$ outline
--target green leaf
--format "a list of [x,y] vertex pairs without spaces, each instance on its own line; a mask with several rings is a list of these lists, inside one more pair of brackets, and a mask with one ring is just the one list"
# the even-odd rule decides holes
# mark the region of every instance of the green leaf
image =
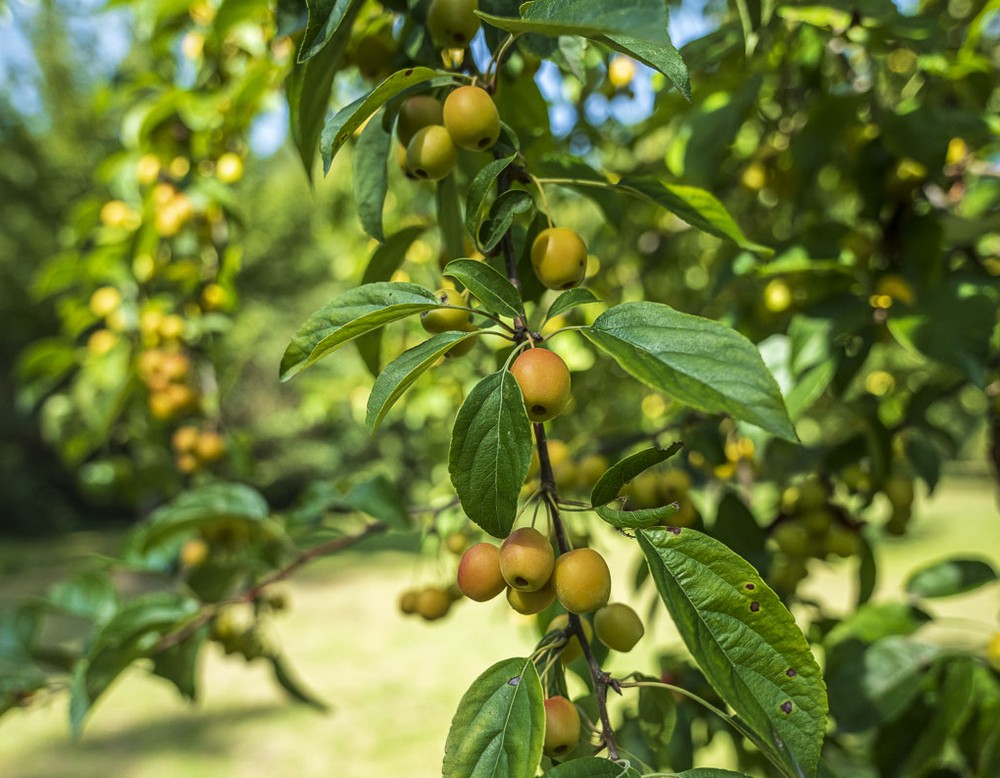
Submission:
[[640,778],[640,773],[633,768],[604,758],[592,757],[586,757],[565,762],[556,766],[544,773],[544,778]]
[[375,432],[389,410],[413,383],[457,343],[471,337],[476,337],[473,333],[458,331],[448,331],[436,335],[424,342],[406,351],[390,363],[377,378],[373,386],[367,405],[366,424],[371,435]]
[[746,774],[723,769],[713,768],[694,768],[676,774],[676,778],[748,778]]
[[718,504],[715,522],[712,527],[712,535],[750,563],[758,570],[764,570],[768,559],[765,547],[767,536],[766,531],[757,522],[752,512],[733,490],[726,490]]
[[306,28],[298,54],[297,61],[303,63],[316,56],[343,26],[349,31],[352,19],[350,18],[363,3],[359,0],[306,0],[309,12]]
[[321,51],[318,55],[304,63],[295,62],[285,83],[289,110],[290,132],[294,143],[299,152],[306,174],[312,181],[312,172],[319,140],[329,105],[333,80],[344,56],[350,39],[350,27],[362,4],[356,1],[352,6],[348,22],[340,27],[338,32]]
[[47,601],[64,612],[97,622],[104,622],[113,616],[119,605],[118,593],[105,571],[79,571],[68,580],[56,584],[47,595]]
[[720,201],[708,191],[694,187],[664,183],[652,177],[622,179],[618,185],[619,189],[644,199],[670,211],[693,227],[731,242],[764,258],[773,256],[774,250],[749,240]]
[[463,229],[463,222],[458,190],[454,174],[450,175],[438,182],[435,190],[438,230],[440,234],[442,250],[446,258],[452,259],[461,257],[465,255],[465,235]]
[[317,697],[303,686],[301,682],[292,674],[285,660],[282,656],[276,654],[268,656],[276,681],[287,694],[294,700],[323,712],[327,712],[330,708],[325,702]]
[[412,88],[427,89],[455,83],[454,77],[426,67],[415,67],[393,73],[370,92],[327,118],[323,127],[320,142],[325,174],[329,172],[332,161],[338,151],[357,129],[376,111],[392,98]]
[[495,160],[485,165],[477,174],[469,185],[466,202],[465,217],[465,223],[466,231],[471,235],[476,235],[480,220],[482,208],[497,178],[515,159],[517,155],[510,155]]
[[74,737],[80,734],[86,716],[96,700],[133,661],[149,654],[163,636],[177,628],[198,611],[198,602],[173,593],[157,592],[136,598],[121,608],[117,614],[91,637],[86,654],[77,665],[71,683],[70,722]]
[[567,35],[579,35],[629,55],[660,71],[672,81],[686,98],[690,99],[690,86],[686,67],[668,35],[668,5],[660,0],[626,0],[612,4],[599,0],[539,0],[522,6],[522,18],[508,18],[479,13],[482,18],[495,27],[517,33],[536,33],[552,37]]
[[523,303],[518,291],[507,278],[491,266],[483,262],[470,259],[458,259],[448,263],[444,269],[443,274],[452,277],[461,283],[492,312],[512,318],[519,316],[523,310]]
[[375,249],[366,267],[362,280],[362,285],[380,281],[388,281],[404,261],[409,248],[421,233],[427,228],[423,225],[412,225],[401,229],[390,236],[380,245]]
[[534,208],[534,201],[528,193],[522,190],[508,190],[499,196],[492,205],[488,219],[484,221],[477,235],[480,248],[486,253],[494,249],[510,228],[516,215],[524,213]]
[[584,334],[596,345],[614,358],[631,375],[651,387],[663,391],[691,407],[714,413],[728,413],[789,441],[797,441],[795,431],[788,417],[777,383],[766,367],[756,347],[739,333],[717,322],[678,312],[666,305],[649,302],[632,302],[615,306],[604,312]]
[[690,529],[640,529],[638,539],[659,592],[687,646],[709,682],[757,737],[768,756],[791,775],[815,775],[826,723],[826,695],[821,672],[792,616],[751,565],[714,539]]
[[198,655],[205,643],[209,630],[203,627],[186,639],[158,653],[153,656],[153,673],[171,682],[183,697],[192,702],[197,700],[197,687]]
[[532,443],[531,429],[520,390],[510,371],[502,370],[483,378],[470,392],[458,413],[453,430],[449,459],[449,472],[462,506],[469,518],[494,537],[503,538],[509,534],[515,518],[519,493],[530,467]]
[[691,101],[692,94],[688,69],[680,53],[669,38],[660,43],[652,43],[635,36],[619,34],[607,36],[607,45],[620,53],[627,55],[660,72],[670,80],[686,100]]
[[516,658],[497,662],[476,679],[462,698],[451,724],[446,743],[442,778],[533,778],[541,757],[544,734],[544,711],[542,686],[531,659]]
[[414,284],[390,282],[376,282],[351,289],[312,314],[300,328],[287,347],[281,362],[280,377],[284,382],[352,339],[392,322],[440,306],[439,300],[432,291]]
[[584,287],[578,287],[562,293],[555,299],[546,314],[545,319],[549,320],[575,307],[598,303],[602,303],[602,301],[588,289]]
[[411,524],[407,506],[399,487],[383,475],[378,475],[353,486],[342,499],[343,504],[368,515],[395,529],[408,530]]
[[990,563],[982,559],[958,558],[939,561],[922,567],[912,573],[906,581],[905,588],[908,594],[926,598],[945,597],[967,592],[996,581],[998,577],[996,572]]
[[215,483],[199,487],[183,493],[169,503],[155,510],[147,522],[136,529],[131,544],[142,553],[148,553],[156,547],[180,534],[188,533],[203,526],[226,520],[236,520],[255,523],[263,522],[268,518],[269,510],[266,500],[255,490],[248,486],[237,483]]
[[591,502],[600,517],[614,526],[621,528],[631,528],[648,527],[668,518],[677,512],[677,506],[673,504],[656,508],[648,508],[630,511],[609,509],[603,506],[617,498],[622,488],[636,476],[650,467],[668,459],[679,451],[683,446],[679,441],[665,449],[655,448],[645,449],[616,463],[607,470],[596,483],[591,493]]
[[366,125],[357,142],[353,158],[353,191],[356,208],[363,228],[367,234],[379,241],[384,241],[383,211],[387,188],[387,157],[389,153],[392,139],[391,131],[384,126],[384,110],[380,110]]
[[949,742],[960,730],[972,712],[970,702],[972,698],[976,663],[971,657],[957,657],[941,667],[942,677],[934,710],[928,725],[908,745],[904,762],[900,774],[906,776],[924,776],[939,761]]
[[830,712],[837,724],[837,732],[859,733],[893,719],[905,710],[922,689],[921,678],[924,673],[941,654],[941,649],[912,641],[903,636],[893,635],[868,646],[857,639],[850,638],[839,643],[828,653],[826,675],[829,691]]

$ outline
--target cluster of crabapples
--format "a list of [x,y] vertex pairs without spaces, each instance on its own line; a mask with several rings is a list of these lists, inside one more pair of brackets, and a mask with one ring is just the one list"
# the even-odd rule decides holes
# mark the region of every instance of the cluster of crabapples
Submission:
[[[521,614],[534,615],[546,610],[557,601],[567,612],[580,616],[580,625],[588,642],[595,636],[609,648],[622,652],[630,651],[644,634],[642,621],[632,608],[626,604],[609,602],[611,590],[610,570],[602,555],[592,548],[582,547],[556,555],[548,537],[531,526],[513,530],[499,547],[489,542],[476,543],[465,551],[458,566],[457,585],[462,594],[474,601],[487,602],[504,592],[510,608]],[[577,709],[567,698],[556,695],[545,701],[546,720],[545,753],[557,757],[573,751],[580,737],[580,721]],[[576,635],[570,634],[569,614],[559,614],[549,622],[546,630],[551,639],[545,646],[566,664],[583,655],[583,647]],[[584,615],[593,613],[593,626]]]
[[770,529],[770,539],[777,551],[768,576],[769,581],[775,589],[785,592],[792,591],[807,574],[806,563],[811,558],[824,559],[832,556],[847,558],[860,552],[861,546],[857,526],[849,521],[843,511],[830,503],[830,494],[826,485],[820,478],[813,476],[785,489],[782,495],[781,514]]

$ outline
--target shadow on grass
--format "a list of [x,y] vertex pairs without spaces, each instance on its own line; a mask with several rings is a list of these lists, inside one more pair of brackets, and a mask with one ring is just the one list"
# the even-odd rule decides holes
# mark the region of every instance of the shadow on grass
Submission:
[[79,776],[101,776],[138,775],[135,769],[158,757],[171,757],[171,763],[177,765],[187,761],[205,766],[207,761],[228,762],[232,750],[239,747],[237,735],[245,724],[288,715],[288,705],[268,704],[221,710],[203,711],[193,710],[189,713],[172,713],[156,719],[139,721],[111,732],[93,733],[85,732],[79,742],[57,735],[39,740],[35,746],[20,753],[15,773],[20,778],[75,778]]

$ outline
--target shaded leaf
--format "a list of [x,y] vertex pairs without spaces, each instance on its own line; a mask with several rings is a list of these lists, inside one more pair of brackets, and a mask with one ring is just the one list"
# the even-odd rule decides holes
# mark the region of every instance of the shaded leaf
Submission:
[[407,506],[399,487],[383,475],[378,475],[353,486],[342,499],[343,504],[368,515],[395,529],[406,530],[410,528],[410,520]]
[[905,589],[909,594],[926,598],[944,597],[967,592],[996,581],[998,576],[991,564],[985,560],[965,558],[954,558],[928,564],[913,572],[906,581]]
[[603,758],[593,757],[586,757],[565,762],[554,767],[544,773],[545,778],[640,778],[640,773],[633,768]]
[[390,130],[385,127],[383,122],[384,110],[380,110],[366,125],[357,142],[353,158],[353,189],[355,205],[363,228],[368,235],[380,241],[385,240],[383,226],[383,209],[388,186],[387,179],[387,157],[391,148],[392,135]]
[[491,207],[488,219],[483,222],[478,234],[479,245],[483,252],[488,253],[494,249],[510,228],[516,215],[524,213],[534,208],[534,201],[528,193],[522,190],[508,190],[499,196]]
[[291,672],[284,658],[280,655],[275,654],[268,657],[271,663],[275,679],[284,691],[289,695],[291,699],[314,708],[322,712],[326,712],[330,709],[327,704],[304,687],[301,683]]

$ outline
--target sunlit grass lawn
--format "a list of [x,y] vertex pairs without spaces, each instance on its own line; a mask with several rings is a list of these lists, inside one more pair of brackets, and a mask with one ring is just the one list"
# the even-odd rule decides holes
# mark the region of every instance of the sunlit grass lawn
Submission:
[[[417,576],[412,557],[387,551],[318,564],[291,584],[292,611],[274,622],[275,634],[302,680],[333,707],[327,715],[289,704],[271,681],[267,666],[228,659],[213,649],[203,657],[201,701],[194,707],[182,702],[170,686],[138,669],[131,671],[100,701],[79,743],[69,739],[65,698],[56,698],[44,707],[11,713],[0,722],[0,776],[7,778],[170,778],[282,776],[348,778],[391,775],[412,778],[438,775],[450,718],[464,690],[479,673],[498,659],[527,654],[534,641],[528,624],[514,620],[504,603],[461,603],[445,621],[429,625],[397,615],[396,598]],[[975,554],[1000,564],[1000,523],[992,490],[982,482],[951,482],[920,510],[911,538],[882,545],[883,576],[878,597],[898,597],[902,580],[916,564],[956,553]],[[8,602],[13,595],[40,590],[58,576],[61,567],[51,564],[88,546],[108,550],[106,536],[63,539],[54,555],[49,544],[19,544],[0,553],[0,598]],[[997,625],[1000,600],[996,586],[934,604],[935,612],[984,623],[983,629],[960,622],[938,638],[968,644],[983,644],[989,627]],[[837,607],[846,607],[854,593],[854,562],[832,570],[822,566],[808,591]],[[614,660],[614,668],[652,670],[654,649],[677,644],[666,618],[660,618],[642,650]],[[632,571],[629,540],[610,534],[603,538],[621,593]]]

